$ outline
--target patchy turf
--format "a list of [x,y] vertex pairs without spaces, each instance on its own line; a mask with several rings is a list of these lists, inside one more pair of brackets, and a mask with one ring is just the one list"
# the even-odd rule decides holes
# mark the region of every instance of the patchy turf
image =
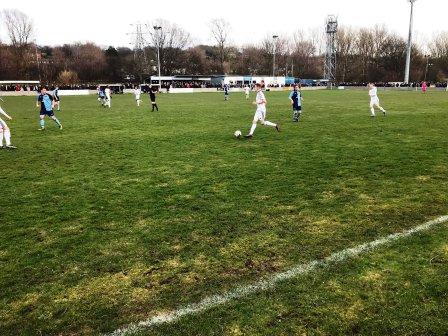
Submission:
[[[254,107],[236,92],[227,103],[220,94],[168,95],[159,96],[160,112],[150,112],[147,96],[143,107],[137,108],[131,96],[114,96],[111,110],[99,108],[94,97],[63,97],[59,117],[65,128],[61,132],[48,120],[46,132],[38,132],[38,117],[33,98],[8,98],[3,108],[15,118],[9,123],[18,151],[0,151],[2,162],[0,224],[0,335],[99,334],[200,299],[298,263],[310,261],[448,213],[448,118],[446,93],[380,92],[380,98],[390,115],[370,119],[366,91],[305,92],[304,114],[300,124],[292,124],[286,93],[268,93],[268,119],[282,123],[282,133],[259,126],[252,141],[233,139],[234,130],[248,131]],[[283,284],[278,291],[260,294],[179,323],[150,330],[146,334],[174,335],[341,334],[437,334],[448,329],[445,319],[448,264],[446,252],[447,227],[443,227],[341,265]]]

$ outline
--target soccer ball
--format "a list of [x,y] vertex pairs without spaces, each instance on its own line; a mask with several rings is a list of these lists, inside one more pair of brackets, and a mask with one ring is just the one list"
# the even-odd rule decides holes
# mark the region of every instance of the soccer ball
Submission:
[[237,138],[237,139],[241,137],[242,135],[241,131],[239,130],[235,131],[234,134],[235,138]]

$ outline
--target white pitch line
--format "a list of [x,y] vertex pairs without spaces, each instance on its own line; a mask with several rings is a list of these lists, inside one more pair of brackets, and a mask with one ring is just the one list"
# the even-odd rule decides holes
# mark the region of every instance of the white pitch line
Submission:
[[232,290],[219,294],[206,297],[197,303],[187,305],[171,312],[158,314],[136,323],[132,323],[105,335],[112,336],[118,336],[131,335],[157,325],[171,323],[176,321],[185,316],[198,314],[215,307],[225,304],[234,299],[242,298],[254,293],[266,290],[274,287],[280,282],[294,278],[308,273],[319,268],[326,267],[334,263],[343,261],[347,259],[370,251],[374,249],[392,242],[412,235],[421,232],[426,231],[435,226],[443,223],[448,222],[448,215],[425,223],[403,232],[389,235],[382,238],[334,253],[327,257],[321,260],[316,260],[306,263],[297,265],[285,271],[276,273],[262,278],[252,284],[239,286]]

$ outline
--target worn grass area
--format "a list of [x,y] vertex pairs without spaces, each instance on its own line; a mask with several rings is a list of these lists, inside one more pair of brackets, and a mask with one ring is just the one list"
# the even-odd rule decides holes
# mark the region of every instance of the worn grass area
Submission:
[[[15,119],[9,123],[18,151],[0,151],[2,162],[0,216],[0,335],[77,335],[105,333],[158,312],[166,311],[301,262],[307,262],[448,213],[448,118],[446,93],[381,92],[382,103],[389,111],[388,117],[369,118],[367,92],[305,92],[305,111],[301,123],[291,124],[287,93],[267,93],[269,104],[268,119],[282,123],[282,133],[259,126],[252,141],[236,140],[232,137],[236,128],[246,132],[253,116],[253,106],[237,93],[226,103],[221,94],[167,95],[159,96],[160,113],[150,113],[146,96],[145,106],[136,107],[131,96],[114,97],[110,111],[99,107],[94,97],[63,97],[60,118],[65,128],[61,132],[47,120],[48,130],[40,133],[33,98],[8,98],[4,107]],[[327,271],[319,272],[282,285],[278,292],[260,294],[201,316],[184,319],[174,326],[166,326],[145,332],[149,335],[232,335],[351,334],[437,334],[448,329],[443,316],[447,309],[447,227],[396,244]]]

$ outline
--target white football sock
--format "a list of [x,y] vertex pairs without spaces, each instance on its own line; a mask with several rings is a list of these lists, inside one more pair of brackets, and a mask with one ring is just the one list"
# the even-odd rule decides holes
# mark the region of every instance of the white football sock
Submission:
[[385,112],[385,109],[380,106],[379,109],[383,112]]
[[10,146],[11,144],[11,139],[10,141],[11,137],[10,131],[11,130],[7,129],[2,133],[4,133],[5,143],[6,141],[6,146]]
[[374,116],[375,116],[375,112],[373,106],[371,109],[371,115]]
[[269,126],[274,127],[276,126],[276,124],[269,121],[265,121],[264,124],[265,126]]
[[253,135],[254,132],[256,128],[257,124],[255,123],[253,123],[250,130],[249,135]]
[[3,147],[3,133],[4,135],[3,129],[0,129],[0,147]]

